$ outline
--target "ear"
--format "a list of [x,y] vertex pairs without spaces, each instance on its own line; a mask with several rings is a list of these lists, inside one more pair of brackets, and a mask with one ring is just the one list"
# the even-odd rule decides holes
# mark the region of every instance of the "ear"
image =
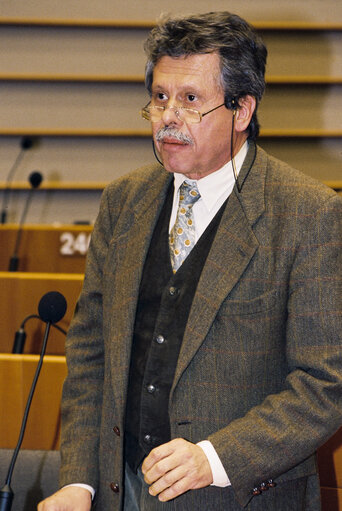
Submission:
[[242,132],[246,131],[248,127],[256,107],[256,99],[252,96],[248,95],[239,99],[239,104],[235,114],[235,124],[234,124],[236,132]]

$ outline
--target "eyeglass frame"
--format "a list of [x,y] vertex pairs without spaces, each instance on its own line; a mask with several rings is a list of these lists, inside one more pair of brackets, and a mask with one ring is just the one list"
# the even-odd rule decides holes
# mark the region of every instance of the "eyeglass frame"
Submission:
[[[172,109],[176,109],[175,114],[180,121],[187,122],[182,120],[179,116],[179,110],[195,112],[199,114],[199,121],[197,122],[190,121],[191,124],[199,124],[204,116],[214,111],[223,106],[225,106],[225,102],[202,114],[199,110],[180,106],[181,107],[177,107],[171,106],[171,107],[155,105],[151,106],[158,109],[163,112],[168,108]],[[151,99],[140,111],[140,113],[144,119],[153,122],[159,122],[157,121],[151,121],[150,117],[150,113],[148,109],[151,103]],[[159,117],[161,118],[163,114]]]

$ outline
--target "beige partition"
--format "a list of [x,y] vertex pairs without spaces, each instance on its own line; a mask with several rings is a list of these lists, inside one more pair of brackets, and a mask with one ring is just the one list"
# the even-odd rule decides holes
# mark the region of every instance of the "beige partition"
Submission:
[[[85,266],[85,258],[89,244],[92,226],[58,225],[60,226],[48,225],[27,225],[23,227],[17,256],[19,257],[18,271],[45,272],[83,273]],[[18,225],[14,224],[5,224],[0,226],[0,270],[7,271],[9,267],[9,262],[15,248],[18,231]]]
[[[67,301],[67,309],[65,317],[57,324],[67,331],[84,278],[82,274],[52,274],[44,273],[0,272],[0,301],[2,308],[2,312],[0,316],[0,329],[1,333],[0,352],[8,353],[12,351],[15,334],[26,317],[32,314],[38,314],[38,305],[42,296],[49,291],[57,291],[63,294]],[[27,321],[25,326],[26,338],[24,353],[30,353],[35,354],[40,353],[46,324],[34,318]],[[51,327],[46,352],[50,354],[64,355],[65,335],[53,327]]]
[[[0,87],[3,100],[0,104],[0,151],[2,162],[0,173],[0,205],[4,198],[7,176],[20,152],[22,136],[32,136],[35,142],[20,161],[12,181],[7,220],[18,223],[26,195],[20,186],[34,169],[40,169],[45,178],[29,211],[29,221],[39,223],[92,221],[96,218],[100,196],[98,182],[106,183],[142,165],[154,162],[149,125],[139,115],[140,108],[148,101],[143,81],[145,58],[142,44],[160,13],[208,12],[208,3],[203,0],[189,3],[185,8],[182,1],[140,2],[133,0],[115,3],[105,0],[93,4],[82,0],[68,4],[68,12],[57,2],[27,2],[13,0],[4,4],[0,17]],[[319,180],[342,182],[342,115],[342,4],[340,0],[310,0],[310,10],[304,0],[289,0],[274,7],[274,1],[246,2],[213,0],[209,10],[228,9],[241,15],[254,24],[268,46],[267,88],[259,109],[261,128],[260,144],[271,154]]]
[[[67,371],[64,357],[46,356],[43,363],[40,375],[33,398],[22,447],[28,449],[57,449],[59,445],[60,425],[60,405],[62,386]],[[2,414],[0,422],[0,448],[14,448],[17,442],[27,398],[38,362],[40,356],[34,355],[22,355],[0,354],[0,394]]]

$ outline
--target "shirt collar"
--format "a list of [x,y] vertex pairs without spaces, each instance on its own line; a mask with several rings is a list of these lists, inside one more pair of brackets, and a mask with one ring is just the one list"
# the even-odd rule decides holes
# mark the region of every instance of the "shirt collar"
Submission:
[[[216,171],[198,180],[191,180],[184,175],[179,173],[174,173],[174,183],[175,195],[177,195],[181,184],[186,180],[191,182],[195,181],[204,204],[207,210],[210,211],[215,205],[221,196],[229,194],[234,187],[235,181],[233,169],[231,161],[229,161],[222,167]],[[246,141],[238,153],[234,158],[237,175],[240,171],[248,150],[248,142]]]

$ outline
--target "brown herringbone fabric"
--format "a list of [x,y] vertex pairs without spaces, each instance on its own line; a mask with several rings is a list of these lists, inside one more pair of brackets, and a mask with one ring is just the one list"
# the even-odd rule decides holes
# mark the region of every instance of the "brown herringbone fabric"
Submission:
[[[208,438],[212,442],[222,461],[232,483],[230,488],[207,488],[189,492],[166,505],[150,498],[148,510],[253,511],[316,511],[320,509],[314,452],[342,424],[342,361],[341,352],[342,312],[342,199],[331,190],[259,150],[240,195],[232,192],[199,280],[187,323],[170,396],[169,409],[172,438],[183,437],[194,442]],[[63,408],[61,485],[77,481],[93,485],[97,491],[98,510],[120,510],[123,492],[113,493],[108,485],[112,482],[123,485],[123,436],[113,434],[113,425],[123,430],[126,390],[136,303],[142,270],[152,233],[172,177],[157,165],[123,177],[108,187],[103,196],[89,251],[84,286],[66,344],[69,373],[64,387]],[[252,498],[252,489],[271,477],[277,482],[277,487]],[[249,153],[239,178],[243,182],[250,163]]]

